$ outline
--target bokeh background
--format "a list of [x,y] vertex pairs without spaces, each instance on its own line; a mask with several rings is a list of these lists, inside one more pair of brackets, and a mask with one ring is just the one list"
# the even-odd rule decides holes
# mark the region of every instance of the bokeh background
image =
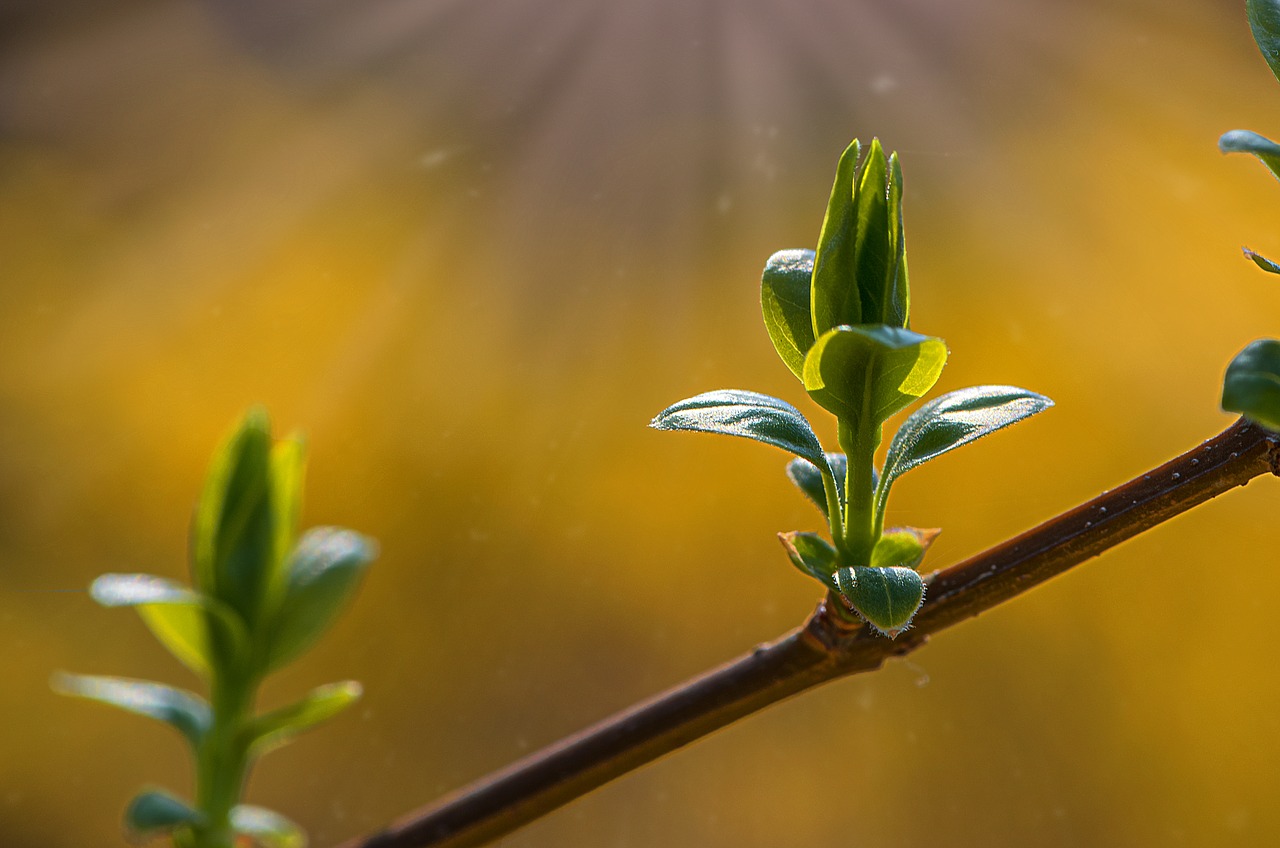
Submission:
[[[304,429],[313,451],[305,523],[349,525],[380,539],[383,553],[349,612],[318,648],[267,687],[268,707],[332,679],[362,679],[367,697],[348,714],[261,762],[249,796],[302,822],[320,847],[371,829],[442,793],[800,624],[820,591],[788,565],[774,533],[819,527],[819,518],[783,478],[784,454],[746,442],[645,429],[668,403],[713,387],[753,388],[793,400],[834,434],[772,351],[759,317],[758,271],[773,250],[814,245],[837,156],[852,136],[878,136],[903,155],[915,329],[947,338],[953,357],[938,389],[1015,382],[1054,397],[1052,412],[911,474],[896,486],[891,521],[944,528],[930,565],[943,567],[1183,451],[1230,423],[1216,401],[1224,364],[1250,339],[1280,332],[1280,293],[1238,250],[1280,253],[1280,190],[1256,161],[1216,153],[1216,136],[1237,126],[1280,135],[1280,96],[1234,0],[645,0],[58,0],[6,0],[0,10],[0,844],[17,848],[116,844],[122,805],[143,784],[191,789],[181,740],[159,725],[49,692],[56,668],[196,684],[127,611],[98,609],[83,591],[98,572],[138,570],[185,578],[185,527],[210,451],[247,405],[265,403],[281,431]],[[625,778],[501,841],[504,846],[1199,846],[1276,844],[1280,837],[1275,521],[1280,485],[1260,479],[939,638],[911,658],[777,706]]]

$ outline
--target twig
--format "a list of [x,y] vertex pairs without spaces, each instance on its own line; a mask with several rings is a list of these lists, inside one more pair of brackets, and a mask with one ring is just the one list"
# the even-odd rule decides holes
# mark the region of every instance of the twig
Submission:
[[894,641],[870,633],[832,596],[825,599],[802,627],[736,660],[603,721],[414,812],[374,835],[346,842],[342,848],[474,847],[499,837],[632,770],[751,713],[829,680],[878,668],[888,657],[904,655],[922,646],[932,634],[989,609],[1110,548],[1262,473],[1280,474],[1280,444],[1275,436],[1241,420],[1214,438],[1167,463],[1003,543],[931,576],[927,599],[911,629]]

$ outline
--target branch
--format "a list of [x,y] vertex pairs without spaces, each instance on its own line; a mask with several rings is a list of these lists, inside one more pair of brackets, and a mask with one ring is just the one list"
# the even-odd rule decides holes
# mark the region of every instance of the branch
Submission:
[[1216,437],[1165,464],[1005,542],[930,576],[927,600],[909,630],[894,642],[869,632],[833,595],[825,599],[802,627],[731,662],[571,736],[408,815],[377,834],[345,843],[341,848],[457,848],[480,845],[504,835],[623,774],[767,706],[828,681],[880,667],[887,658],[915,651],[934,633],[994,607],[1140,533],[1264,473],[1280,474],[1280,438],[1241,419]]

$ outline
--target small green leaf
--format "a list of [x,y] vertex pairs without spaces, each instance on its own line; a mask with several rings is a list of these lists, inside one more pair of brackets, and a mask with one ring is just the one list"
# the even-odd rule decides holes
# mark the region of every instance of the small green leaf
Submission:
[[819,335],[833,327],[844,324],[854,325],[862,323],[861,304],[856,275],[858,224],[855,192],[859,176],[860,144],[856,138],[840,157],[815,256],[810,300],[814,335]]
[[137,840],[147,839],[186,826],[202,826],[205,820],[201,814],[173,795],[163,790],[149,790],[136,795],[126,809],[124,820],[126,831]]
[[1246,0],[1247,15],[1255,41],[1275,76],[1280,80],[1280,3],[1275,0]]
[[252,842],[261,848],[305,848],[307,841],[305,834],[299,826],[280,814],[265,808],[247,805],[237,805],[230,813],[231,827],[239,834],[249,837]]
[[1252,342],[1233,359],[1226,371],[1221,404],[1224,410],[1239,413],[1269,430],[1280,431],[1280,340],[1266,339]]
[[285,744],[298,734],[325,721],[341,712],[360,698],[363,690],[357,681],[346,681],[317,687],[300,702],[257,716],[246,729],[246,739],[254,754],[258,755]]
[[836,589],[833,574],[838,566],[836,549],[815,533],[788,532],[779,534],[779,538],[793,565],[801,571],[817,580],[830,589]]
[[1276,177],[1280,180],[1280,145],[1254,132],[1245,130],[1233,130],[1222,135],[1219,140],[1220,151],[1224,153],[1241,152],[1252,154],[1262,162]]
[[927,551],[941,531],[936,528],[926,529],[910,527],[891,528],[884,533],[873,549],[870,560],[870,566],[874,568],[903,567],[914,569],[918,567]]
[[114,677],[57,673],[51,681],[52,688],[61,694],[101,702],[132,713],[163,721],[176,729],[188,740],[193,749],[197,749],[211,725],[212,717],[209,705],[196,694],[158,683]]
[[854,610],[877,630],[891,639],[909,627],[911,621],[923,602],[924,582],[913,569],[903,567],[875,568],[857,566],[840,568],[835,573],[835,581],[840,594]]
[[268,608],[273,608],[283,591],[286,580],[285,563],[296,542],[301,511],[306,462],[306,450],[304,440],[296,434],[273,444],[270,453],[269,480],[273,531],[272,568],[268,580]]
[[904,473],[943,454],[1054,406],[1052,399],[1016,386],[996,386],[972,387],[948,393],[925,404],[906,419],[892,439],[877,490],[877,516],[883,517],[889,490],[895,480]]
[[322,527],[306,531],[288,560],[286,588],[268,640],[268,669],[275,669],[294,659],[312,645],[329,626],[350,597],[364,572],[377,555],[377,543],[352,531],[340,528]]
[[926,393],[936,382],[946,362],[947,350],[941,339],[921,335],[908,330],[881,325],[865,325],[857,327],[838,327],[823,334],[815,343],[806,358],[804,373],[805,388],[816,402],[856,428],[865,426],[876,427]]
[[194,520],[192,549],[194,580],[197,588],[231,607],[253,628],[257,623],[273,570],[276,541],[275,515],[271,501],[272,444],[269,418],[262,408],[254,408],[245,415],[239,426],[216,452],[207,475]]
[[108,607],[127,606],[136,608],[144,622],[153,633],[180,661],[199,674],[208,676],[213,668],[238,662],[246,650],[247,638],[244,627],[235,614],[214,599],[163,578],[141,574],[105,574],[96,579],[90,587],[90,595],[100,604]]
[[[826,516],[828,513],[828,504],[821,470],[808,460],[798,457],[791,460],[787,466],[787,476]],[[824,454],[833,475],[837,490],[837,495],[842,507],[845,494],[845,480],[847,473],[847,457],[842,453],[831,452]]]
[[805,354],[814,342],[813,322],[810,310],[810,294],[815,253],[810,250],[784,250],[771,255],[762,274],[761,293],[762,312],[769,336],[782,360],[797,377],[801,379]]
[[1280,274],[1280,264],[1273,261],[1255,252],[1248,248],[1242,248],[1245,257],[1250,260],[1261,269],[1270,273],[1276,274]]
[[782,448],[819,466],[827,464],[823,450],[809,423],[794,406],[771,396],[740,390],[717,390],[680,401],[659,413],[650,423],[650,427],[660,430],[682,430],[725,434],[747,438]]

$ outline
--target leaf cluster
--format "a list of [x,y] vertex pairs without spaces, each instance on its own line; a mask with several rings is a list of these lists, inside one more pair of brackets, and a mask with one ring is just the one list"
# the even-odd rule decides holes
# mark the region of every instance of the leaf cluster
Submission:
[[270,848],[298,848],[306,843],[300,828],[273,811],[238,803],[242,787],[254,759],[349,706],[360,697],[361,687],[354,680],[320,686],[295,704],[257,715],[252,711],[256,693],[264,678],[302,655],[328,629],[376,555],[376,544],[353,531],[325,526],[298,535],[306,451],[298,435],[273,442],[266,412],[256,409],[249,412],[214,455],[193,519],[190,549],[192,587],[147,574],[105,574],[92,583],[90,595],[105,607],[133,607],[156,638],[179,660],[208,684],[210,699],[164,684],[113,677],[60,674],[53,679],[56,690],[162,721],[177,730],[188,743],[196,762],[196,801],[189,803],[164,790],[146,790],[132,800],[124,817],[128,832],[141,838],[169,835],[180,848],[222,848],[247,841]]
[[[1262,426],[1274,431],[1280,431],[1280,340],[1262,339],[1250,343],[1230,362],[1224,377],[1221,405],[1225,410],[1239,413]],[[1274,76],[1280,81],[1280,0],[1246,0],[1246,11],[1251,30],[1256,43]],[[1219,148],[1223,153],[1241,152],[1253,155],[1280,180],[1280,145],[1257,133],[1247,130],[1232,130],[1219,137]],[[1243,251],[1246,257],[1264,271],[1280,275],[1280,264],[1246,247]]]
[[831,542],[812,532],[781,533],[781,541],[794,566],[820,582],[878,630],[892,637],[906,628],[923,601],[925,585],[916,570],[938,531],[907,527],[884,529],[889,489],[902,474],[934,458],[1053,405],[1045,396],[1012,386],[980,386],[949,393],[923,406],[905,420],[891,440],[882,471],[874,465],[885,422],[924,396],[937,382],[949,354],[942,339],[918,334],[909,328],[910,297],[902,211],[902,170],[896,153],[887,156],[877,139],[865,149],[856,139],[841,156],[816,250],[783,250],[768,259],[761,280],[761,303],[766,329],[777,353],[814,402],[835,416],[840,452],[826,452],[803,413],[783,400],[748,391],[719,389],[671,405],[650,422],[656,429],[713,432],[753,439],[794,453],[787,475],[826,516]]

